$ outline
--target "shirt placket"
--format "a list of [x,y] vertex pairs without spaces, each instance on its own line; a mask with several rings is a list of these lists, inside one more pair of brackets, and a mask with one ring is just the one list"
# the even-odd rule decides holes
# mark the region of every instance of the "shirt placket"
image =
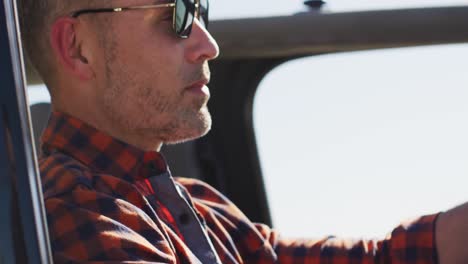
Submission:
[[153,197],[167,209],[173,218],[178,232],[187,246],[198,259],[200,263],[207,264],[220,264],[221,262],[207,233],[199,219],[194,209],[184,196],[181,189],[174,182],[169,170],[150,177],[148,179],[154,191]]

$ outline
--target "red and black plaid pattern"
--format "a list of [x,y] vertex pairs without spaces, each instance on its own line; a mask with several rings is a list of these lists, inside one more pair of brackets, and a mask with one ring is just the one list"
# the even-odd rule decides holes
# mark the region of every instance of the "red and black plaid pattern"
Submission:
[[[146,178],[167,170],[167,164],[158,152],[146,152],[117,140],[66,114],[54,112],[44,133],[42,145],[43,156],[39,160],[50,236],[55,263],[192,263],[194,256],[184,243],[168,211],[160,205],[151,205],[145,197],[154,191],[145,184]],[[264,225],[251,223],[236,206],[220,193],[203,182],[191,179],[177,178],[176,182],[188,193],[188,197],[204,224],[222,263],[333,263],[337,264],[354,263],[407,263],[411,264],[436,263],[436,253],[434,245],[434,228],[436,216],[427,216],[398,227],[383,241],[341,240],[331,237],[318,240],[297,241],[281,239],[277,232]]]

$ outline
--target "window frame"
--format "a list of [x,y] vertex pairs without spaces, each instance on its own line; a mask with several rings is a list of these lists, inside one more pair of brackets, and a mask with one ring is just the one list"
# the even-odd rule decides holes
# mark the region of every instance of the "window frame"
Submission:
[[209,105],[213,118],[213,127],[208,136],[197,141],[197,154],[201,157],[210,157],[200,161],[205,167],[201,172],[210,177],[206,180],[227,195],[251,220],[272,225],[267,196],[264,185],[253,126],[253,104],[255,93],[260,82],[270,70],[285,62],[299,58],[332,53],[419,46],[441,44],[464,43],[468,42],[468,33],[464,28],[468,21],[468,6],[463,6],[450,7],[420,8],[410,9],[336,13],[318,12],[305,12],[291,16],[215,21],[210,29],[220,45],[221,57],[212,63],[213,78],[211,82],[212,98]]
[[0,158],[0,172],[1,176],[0,205],[4,213],[0,215],[1,240],[0,245],[0,252],[1,262],[12,263],[52,263],[51,253],[45,216],[42,191],[32,139],[29,113],[25,92],[24,66],[21,51],[21,44],[19,36],[19,26],[16,8],[16,0],[5,0],[0,3],[0,60],[2,64],[0,72],[0,78],[3,84],[0,90]]

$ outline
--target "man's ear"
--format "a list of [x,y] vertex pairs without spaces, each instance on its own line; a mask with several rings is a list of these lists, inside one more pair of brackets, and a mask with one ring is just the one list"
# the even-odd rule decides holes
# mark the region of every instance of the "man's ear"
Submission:
[[53,51],[58,58],[61,67],[63,67],[68,71],[80,79],[87,80],[93,76],[93,72],[86,56],[82,53],[81,44],[77,39],[77,33],[76,29],[77,25],[77,19],[64,17],[55,21],[51,28],[50,36],[50,40]]

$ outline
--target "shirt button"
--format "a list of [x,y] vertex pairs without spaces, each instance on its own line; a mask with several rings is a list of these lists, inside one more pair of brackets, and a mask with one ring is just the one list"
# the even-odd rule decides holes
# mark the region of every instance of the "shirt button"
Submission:
[[180,215],[179,216],[179,222],[183,225],[188,225],[190,222],[190,217],[188,213],[184,213]]
[[153,174],[157,174],[157,170],[155,165],[152,163],[151,163],[147,165],[147,167],[150,173]]

